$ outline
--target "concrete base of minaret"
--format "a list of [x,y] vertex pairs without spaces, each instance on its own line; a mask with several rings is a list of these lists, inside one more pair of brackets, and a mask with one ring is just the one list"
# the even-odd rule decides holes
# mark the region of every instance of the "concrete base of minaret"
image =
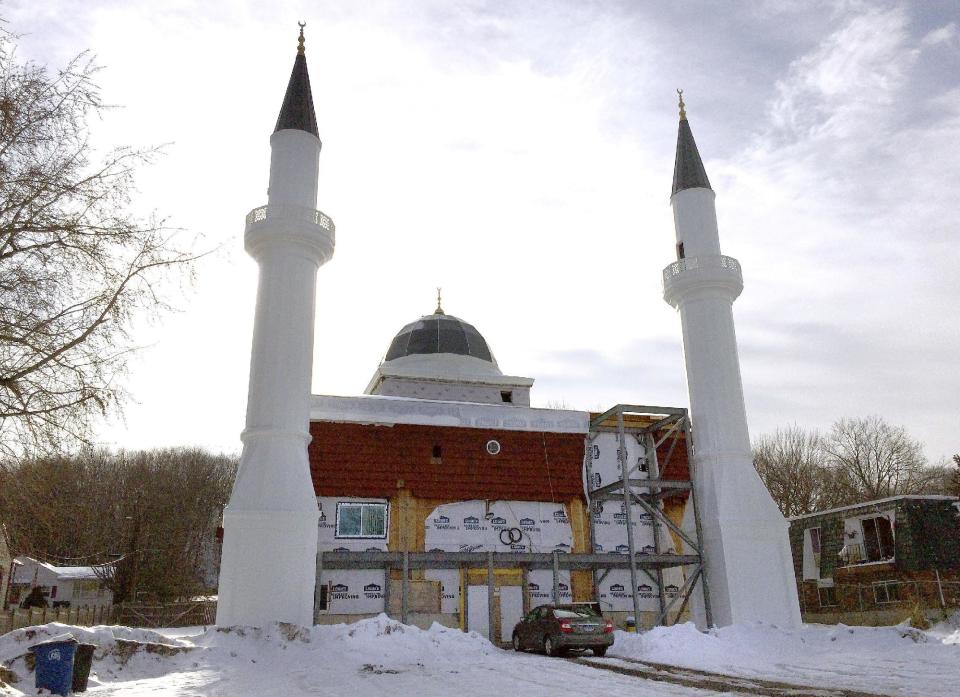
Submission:
[[230,582],[220,584],[217,611],[217,626],[241,625],[261,626],[278,621],[312,627],[313,618],[318,512],[270,511],[232,512],[228,510],[224,514],[225,539],[223,552],[225,562],[220,574]]
[[271,622],[285,622],[312,627],[313,617],[319,511],[309,473],[306,450],[309,434],[261,429],[243,433],[244,450],[230,502],[224,513],[224,535],[216,624],[220,626],[240,625],[261,626]]
[[[729,453],[724,455],[695,459],[697,501],[701,516],[700,542],[705,562],[713,623],[718,626],[749,622],[762,622],[783,627],[798,627],[801,620],[791,552],[788,540],[788,525],[755,471],[748,453]],[[707,624],[702,592],[696,592],[691,600],[691,617],[699,627],[705,628]],[[684,526],[692,532],[696,528],[692,518],[692,506],[688,506]]]

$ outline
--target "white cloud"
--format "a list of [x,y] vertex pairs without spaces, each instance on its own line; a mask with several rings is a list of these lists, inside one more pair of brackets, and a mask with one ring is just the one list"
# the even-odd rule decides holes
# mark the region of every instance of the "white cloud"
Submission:
[[921,41],[922,46],[934,46],[953,41],[957,35],[957,27],[955,22],[951,22],[929,32]]
[[909,5],[881,9],[863,3],[729,6],[730,11],[690,13],[667,4],[554,3],[548,11],[530,3],[326,2],[35,3],[15,5],[9,15],[25,54],[54,65],[91,46],[102,61],[105,97],[126,107],[109,115],[100,131],[120,143],[174,142],[165,158],[141,177],[142,204],[171,214],[174,223],[205,232],[227,250],[204,265],[196,292],[183,313],[141,333],[149,348],[131,368],[131,387],[138,398],[124,427],[103,431],[103,439],[127,445],[198,443],[235,449],[243,420],[256,268],[241,250],[242,215],[264,201],[271,130],[292,60],[297,19],[307,19],[307,49],[322,139],[320,207],[338,222],[338,253],[319,274],[315,391],[351,395],[361,390],[400,326],[432,308],[434,286],[444,286],[445,308],[480,328],[506,371],[539,378],[533,397],[591,408],[620,401],[684,403],[678,319],[660,298],[659,271],[672,257],[673,235],[668,198],[676,130],[674,86],[687,87],[693,127],[717,195],[723,249],[742,260],[748,285],[736,308],[751,426],[755,434],[786,422],[824,423],[838,416],[879,412],[928,440],[933,455],[956,448],[957,408],[945,407],[960,390],[958,287],[954,185],[960,178],[960,104],[955,25],[944,16],[922,37]]

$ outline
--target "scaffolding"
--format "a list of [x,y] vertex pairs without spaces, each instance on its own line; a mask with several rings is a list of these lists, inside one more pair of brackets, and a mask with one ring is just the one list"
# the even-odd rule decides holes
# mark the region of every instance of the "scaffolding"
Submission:
[[[680,602],[674,616],[681,616],[699,582],[703,591],[705,617],[708,627],[713,624],[703,549],[701,543],[701,525],[694,487],[695,476],[689,415],[687,409],[619,404],[591,419],[585,445],[584,464],[587,484],[586,495],[591,517],[590,533],[591,549],[596,549],[596,529],[592,517],[596,503],[611,500],[622,500],[625,516],[629,566],[635,622],[641,617],[638,574],[642,573],[658,588],[659,612],[653,626],[665,625],[673,608]],[[592,448],[598,434],[616,433],[618,445],[617,457],[621,473],[621,480],[593,489]],[[633,503],[639,506],[653,518],[654,555],[637,554],[632,517]],[[695,525],[694,538],[666,516],[663,509],[664,499],[688,494]],[[681,436],[686,450],[689,480],[666,480],[659,475],[670,465]],[[684,567],[685,581],[678,593],[668,602],[664,591],[663,574],[664,568]],[[660,523],[676,534],[690,550],[691,554],[663,553]],[[626,437],[635,438],[645,454],[632,467],[627,458]],[[613,567],[595,566],[593,588],[596,595],[603,580]],[[670,441],[664,462],[660,464],[657,451],[668,440]],[[642,463],[647,465],[647,478],[639,477]]]
[[[676,621],[682,614],[699,582],[703,590],[705,616],[708,626],[713,625],[700,530],[700,519],[693,486],[694,474],[689,417],[686,409],[619,404],[590,420],[584,451],[585,491],[590,531],[590,553],[475,552],[349,551],[327,551],[317,553],[317,584],[319,588],[324,570],[383,570],[385,579],[384,598],[389,598],[390,570],[399,570],[401,587],[400,620],[406,624],[409,618],[410,572],[415,569],[487,569],[487,580],[490,641],[495,642],[493,618],[496,568],[520,568],[523,575],[523,598],[527,597],[527,575],[530,570],[553,570],[552,601],[560,603],[559,571],[586,570],[592,573],[593,600],[599,601],[599,586],[611,570],[629,570],[635,622],[641,617],[638,575],[643,574],[658,588],[659,610],[653,626],[668,624],[671,613]],[[594,507],[597,502],[622,500],[626,517],[627,553],[596,553]],[[600,433],[617,433],[621,480],[593,489],[592,446]],[[695,538],[668,518],[663,509],[664,499],[688,494],[695,523]],[[640,506],[653,520],[654,553],[637,552],[632,521],[632,504]],[[682,440],[686,449],[689,480],[660,479],[660,473],[670,465],[677,446]],[[663,570],[682,566],[686,574],[683,585],[668,603],[664,590]],[[648,478],[639,477],[640,462],[631,467],[627,461],[626,440],[634,437],[643,448]],[[661,528],[663,524],[685,543],[690,553],[664,552]],[[657,449],[670,440],[663,463],[658,462]],[[463,611],[467,611],[467,593],[463,592]],[[314,617],[319,617],[319,592]]]

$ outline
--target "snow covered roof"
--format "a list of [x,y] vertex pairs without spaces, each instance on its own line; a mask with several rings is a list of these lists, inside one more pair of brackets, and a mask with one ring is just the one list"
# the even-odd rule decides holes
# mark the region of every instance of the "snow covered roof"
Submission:
[[510,404],[489,404],[368,395],[346,397],[336,396],[312,395],[310,417],[312,421],[347,422],[374,424],[410,424],[525,431],[586,434],[589,429],[589,413],[580,411],[534,408]]
[[102,578],[105,572],[109,573],[112,565],[80,566],[57,566],[25,556],[15,558],[21,565],[17,566],[14,575],[14,583],[22,584],[31,582],[38,567],[45,570],[60,580],[66,581],[79,580],[96,580]]
[[960,501],[957,497],[942,495],[900,495],[896,496],[839,507],[791,517],[786,520],[792,521],[821,516],[828,514],[883,504],[893,502],[900,500],[930,500],[953,501]]

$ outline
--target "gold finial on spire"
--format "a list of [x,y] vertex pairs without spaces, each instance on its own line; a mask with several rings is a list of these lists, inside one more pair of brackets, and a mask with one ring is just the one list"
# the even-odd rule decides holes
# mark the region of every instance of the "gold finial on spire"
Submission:
[[685,104],[682,97],[683,91],[682,89],[676,89],[679,97],[679,110],[680,120],[687,120],[685,109]]
[[441,303],[441,288],[437,286],[437,306],[434,314],[442,315],[445,314],[442,308]]
[[305,55],[305,45],[304,28],[307,24],[304,22],[298,22],[298,26],[300,27],[300,32],[298,42],[298,47],[297,51],[298,55]]

